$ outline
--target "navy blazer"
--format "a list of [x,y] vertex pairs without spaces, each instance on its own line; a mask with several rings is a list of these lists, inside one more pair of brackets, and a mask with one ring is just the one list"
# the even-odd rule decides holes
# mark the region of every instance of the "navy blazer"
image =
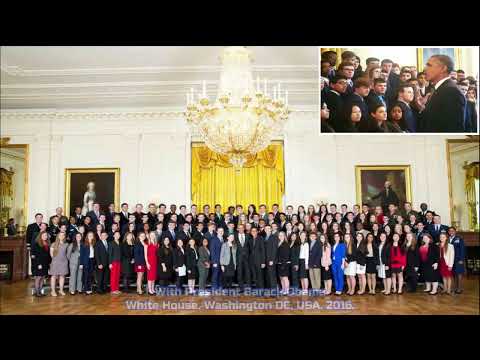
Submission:
[[211,241],[210,246],[211,259],[212,263],[219,264],[220,262],[220,255],[221,249],[223,242],[216,236],[214,236]]
[[[90,247],[89,245],[81,245],[80,250],[80,255],[79,264],[85,266],[83,267],[87,267],[89,263]],[[94,255],[95,253],[95,247],[94,249]]]
[[460,237],[456,235],[453,239],[449,237],[449,243],[454,245],[454,263],[458,263],[460,261],[464,261],[465,259],[465,249],[464,240]]
[[309,259],[308,263],[310,268],[320,268],[321,264],[322,251],[322,247],[320,245],[320,241],[316,240],[314,244],[310,249],[309,255]]
[[[428,228],[428,231],[431,235],[434,241],[434,243],[438,243],[439,241],[439,237],[441,232],[447,232],[448,230],[448,226],[441,224],[438,231],[435,230],[435,224],[431,223]],[[448,234],[447,235],[448,237]]]
[[140,242],[139,241],[135,243],[134,248],[134,260],[135,266],[143,265],[144,266],[146,265],[145,258],[144,249],[144,245]]

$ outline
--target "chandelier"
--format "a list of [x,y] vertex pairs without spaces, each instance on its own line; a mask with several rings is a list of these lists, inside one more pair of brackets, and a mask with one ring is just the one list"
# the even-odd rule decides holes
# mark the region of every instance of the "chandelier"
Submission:
[[192,130],[197,130],[208,148],[216,152],[227,156],[235,168],[241,168],[247,160],[247,156],[258,153],[266,148],[277,133],[282,130],[290,112],[288,108],[288,91],[282,91],[280,83],[273,87],[273,97],[268,92],[267,79],[263,79],[263,92],[259,76],[254,83],[251,66],[251,52],[244,47],[226,47],[220,57],[222,66],[217,98],[211,102],[206,93],[206,82],[203,81],[202,92],[196,97],[193,87],[187,95],[186,119]]

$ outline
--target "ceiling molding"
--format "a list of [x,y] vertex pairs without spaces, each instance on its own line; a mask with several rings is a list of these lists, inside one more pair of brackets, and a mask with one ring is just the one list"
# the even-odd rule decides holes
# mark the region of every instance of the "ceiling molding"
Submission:
[[[19,66],[3,66],[1,71],[11,76],[26,77],[59,76],[88,76],[93,75],[97,76],[102,75],[136,75],[140,74],[157,75],[168,73],[220,73],[222,66],[169,66],[147,67],[142,67],[88,68],[60,69],[26,69]],[[318,65],[252,65],[253,72],[260,72],[264,73],[273,72],[318,72]]]

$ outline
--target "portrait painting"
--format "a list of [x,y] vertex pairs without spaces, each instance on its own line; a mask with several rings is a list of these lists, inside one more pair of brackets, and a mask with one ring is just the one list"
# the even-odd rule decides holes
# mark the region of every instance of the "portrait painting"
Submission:
[[454,69],[458,68],[458,64],[460,63],[460,58],[461,48],[444,48],[417,48],[417,67],[419,71],[423,71],[424,67],[428,60],[432,55],[446,55],[450,57],[454,63]]
[[389,182],[392,195],[398,200],[398,204],[401,208],[406,201],[412,202],[411,190],[410,165],[392,166],[378,165],[380,166],[356,166],[356,196],[358,204],[368,203],[371,206],[382,206],[382,193],[385,188],[385,183]]
[[99,202],[101,211],[107,211],[109,204],[114,203],[117,212],[119,209],[119,186],[120,168],[102,168],[100,169],[90,168],[88,169],[66,169],[65,178],[65,212],[67,216],[74,214],[75,207],[81,207],[83,215],[93,210],[93,203]]

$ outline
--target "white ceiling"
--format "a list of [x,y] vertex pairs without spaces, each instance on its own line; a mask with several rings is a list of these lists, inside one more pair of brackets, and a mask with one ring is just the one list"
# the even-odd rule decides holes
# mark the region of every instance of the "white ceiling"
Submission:
[[[216,95],[216,88],[219,75],[219,56],[223,47],[155,47],[135,46],[121,47],[116,46],[108,47],[67,47],[50,46],[46,47],[1,47],[1,105],[3,109],[109,107],[182,107],[185,102],[185,93],[192,87],[200,87],[202,79],[207,81],[207,91],[210,97]],[[254,76],[265,77],[272,81],[282,83],[282,88],[289,90],[289,100],[292,106],[315,106],[318,102],[318,49],[314,47],[248,47],[253,53],[253,64]]]

